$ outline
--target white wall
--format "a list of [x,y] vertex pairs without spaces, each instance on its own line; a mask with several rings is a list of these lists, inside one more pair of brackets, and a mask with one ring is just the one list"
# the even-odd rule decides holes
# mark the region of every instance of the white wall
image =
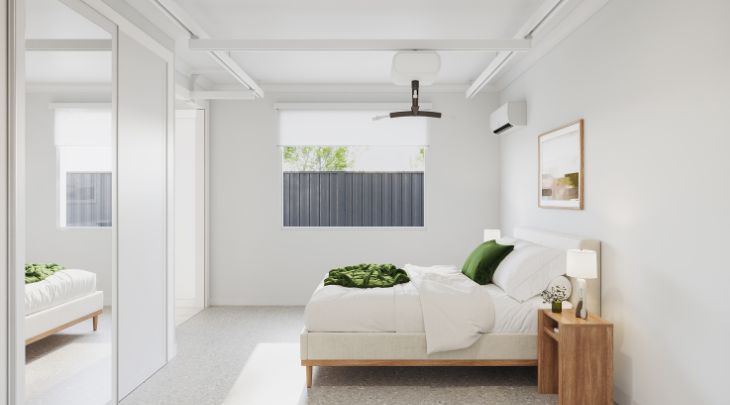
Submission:
[[[615,380],[618,404],[628,405],[632,397],[636,404],[718,404],[727,402],[730,323],[725,306],[730,280],[727,258],[729,215],[730,90],[730,1],[613,0],[500,94],[502,102],[528,100],[528,127],[501,139],[502,231],[521,225],[596,238],[602,240],[602,316],[615,323]],[[537,209],[537,135],[580,118],[585,119],[585,211]]]
[[102,94],[26,94],[26,262],[54,262],[69,268],[78,268],[97,274],[97,290],[104,291],[104,305],[111,305],[112,271],[112,229],[58,229],[57,224],[57,169],[56,148],[54,142],[54,110],[49,109],[49,103],[72,102],[111,102],[111,96]]
[[426,171],[426,230],[281,230],[281,166],[277,141],[278,113],[271,105],[276,102],[409,102],[407,88],[404,94],[293,94],[269,93],[265,99],[252,101],[214,101],[211,108],[210,185],[211,195],[210,292],[212,305],[304,305],[328,270],[345,265],[367,262],[432,265],[437,264],[454,264],[460,266],[468,255],[482,240],[483,229],[497,227],[499,222],[499,140],[488,132],[489,115],[497,106],[497,94],[484,94],[467,101],[463,94],[429,94],[425,88],[422,102],[432,102],[435,110],[458,116],[458,120],[431,120],[431,147],[427,150]]

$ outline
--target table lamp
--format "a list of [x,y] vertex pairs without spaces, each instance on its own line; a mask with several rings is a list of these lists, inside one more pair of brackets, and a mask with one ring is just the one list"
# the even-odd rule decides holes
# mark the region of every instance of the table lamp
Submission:
[[587,296],[586,279],[590,279],[597,278],[597,256],[595,251],[582,249],[571,249],[567,251],[567,275],[573,277],[577,278],[580,294],[580,300],[576,308],[576,317],[587,319]]
[[495,240],[495,241],[501,238],[501,233],[500,229],[487,229],[485,230],[484,231],[484,242],[491,240]]

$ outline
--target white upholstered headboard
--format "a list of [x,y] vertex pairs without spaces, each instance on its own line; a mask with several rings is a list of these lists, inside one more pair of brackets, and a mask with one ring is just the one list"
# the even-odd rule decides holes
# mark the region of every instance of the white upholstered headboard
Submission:
[[[537,244],[563,250],[574,249],[585,249],[597,251],[597,263],[598,277],[595,279],[587,279],[587,309],[597,315],[601,316],[601,260],[600,241],[592,239],[588,239],[580,237],[524,227],[515,227],[513,237]],[[572,277],[568,277],[572,282],[573,292],[569,300],[575,308],[579,299],[579,293],[576,279]]]

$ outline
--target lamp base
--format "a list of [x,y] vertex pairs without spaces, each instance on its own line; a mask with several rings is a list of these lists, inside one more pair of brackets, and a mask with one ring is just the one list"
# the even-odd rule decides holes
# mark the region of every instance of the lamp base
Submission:
[[580,291],[580,300],[577,305],[575,315],[577,318],[588,319],[586,304],[587,300],[587,292],[586,283],[585,279],[579,278],[577,279]]
[[577,304],[576,309],[575,316],[578,318],[587,319],[587,311],[584,305],[584,303],[582,300]]

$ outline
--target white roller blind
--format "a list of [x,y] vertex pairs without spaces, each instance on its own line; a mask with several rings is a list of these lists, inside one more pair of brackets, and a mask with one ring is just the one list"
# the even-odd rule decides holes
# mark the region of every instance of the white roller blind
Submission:
[[279,146],[401,146],[410,145],[425,146],[429,145],[428,134],[428,118],[420,117],[391,119],[387,118],[379,121],[371,120],[375,116],[388,114],[392,111],[372,110],[280,110],[280,129]]
[[110,146],[112,137],[112,116],[111,109],[94,108],[92,109],[77,109],[55,108],[55,144],[58,146]]

